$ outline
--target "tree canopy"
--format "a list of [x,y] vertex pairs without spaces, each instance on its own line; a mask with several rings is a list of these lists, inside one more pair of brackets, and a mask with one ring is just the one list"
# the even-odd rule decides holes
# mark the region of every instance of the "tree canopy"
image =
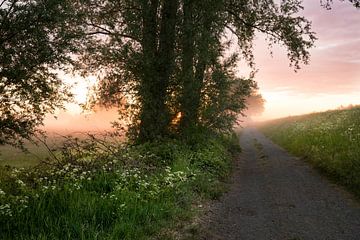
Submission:
[[73,11],[67,1],[59,0],[33,1],[27,0],[1,0],[0,5],[0,111],[0,144],[20,145],[22,139],[28,139],[36,131],[36,127],[41,124],[46,113],[51,113],[57,108],[62,106],[62,102],[69,99],[70,93],[63,83],[57,76],[55,70],[70,62],[69,53],[74,52],[76,48],[74,32],[71,31],[70,23],[72,19],[71,15]]
[[[301,15],[302,1],[298,0],[258,0],[254,1],[236,0],[105,0],[0,0],[0,7],[0,144],[8,143],[17,144],[14,139],[29,138],[35,131],[37,125],[41,124],[46,114],[61,106],[63,101],[69,99],[69,91],[58,78],[55,69],[70,65],[84,74],[91,73],[99,75],[99,82],[89,106],[100,104],[107,107],[117,105],[122,109],[121,117],[130,122],[129,135],[141,142],[154,140],[161,137],[181,134],[183,136],[199,128],[206,128],[215,131],[227,131],[231,129],[239,114],[246,108],[246,99],[256,88],[253,73],[243,78],[236,75],[239,59],[244,59],[254,70],[253,42],[256,34],[261,33],[265,35],[269,45],[278,44],[285,46],[291,65],[297,70],[301,64],[307,64],[310,56],[309,51],[316,38],[309,21]],[[320,1],[325,7],[331,6],[332,0]],[[359,0],[349,0],[355,7],[359,7]]]
[[[280,43],[287,48],[290,61],[296,69],[300,63],[308,63],[309,57],[308,49],[312,46],[315,39],[310,22],[298,14],[302,7],[300,1],[283,1],[278,5],[274,1],[190,0],[155,0],[99,1],[93,0],[83,9],[89,38],[82,60],[86,67],[91,70],[101,68],[102,77],[99,83],[97,101],[105,105],[118,103],[125,97],[131,95],[131,102],[128,106],[133,108],[132,128],[136,138],[146,141],[165,135],[174,130],[171,120],[180,114],[180,124],[176,127],[175,132],[186,132],[196,127],[203,126],[217,130],[230,130],[237,114],[245,108],[244,100],[256,85],[250,75],[249,79],[237,77],[235,73],[239,58],[246,59],[250,67],[254,65],[252,44],[257,31],[266,34],[269,44]],[[229,33],[235,35],[238,43],[231,42],[228,38]],[[236,53],[229,50],[237,43]]]

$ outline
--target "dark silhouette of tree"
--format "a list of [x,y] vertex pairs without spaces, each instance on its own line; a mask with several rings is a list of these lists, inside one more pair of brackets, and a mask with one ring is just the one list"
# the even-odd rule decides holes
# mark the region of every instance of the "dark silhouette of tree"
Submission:
[[[250,66],[254,65],[252,51],[252,43],[256,32],[266,33],[269,44],[280,43],[287,47],[289,60],[298,69],[300,62],[307,63],[309,58],[308,50],[313,44],[315,38],[308,21],[297,15],[302,5],[297,1],[283,1],[280,6],[271,1],[259,1],[207,0],[199,1],[191,0],[171,1],[149,0],[98,1],[92,0],[85,8],[87,32],[90,37],[82,62],[90,70],[102,69],[102,78],[99,84],[97,102],[107,105],[117,103],[125,96],[131,94],[131,100],[127,104],[134,114],[132,121],[133,136],[141,141],[152,140],[169,134],[171,120],[181,112],[180,131],[185,132],[195,127],[202,126],[222,129],[232,124],[214,124],[214,119],[218,122],[222,119],[234,119],[233,114],[238,113],[245,108],[243,99],[251,93],[250,88],[254,85],[251,80],[237,78],[234,72],[237,60],[241,57],[246,59]],[[223,39],[229,32],[235,35],[238,41],[238,53],[232,55],[227,61],[225,56],[231,45]]]
[[0,0],[0,144],[10,144],[20,146],[23,139],[29,139],[36,130],[36,126],[42,123],[45,114],[53,112],[57,108],[62,106],[62,102],[69,99],[70,95],[68,90],[58,78],[54,70],[62,64],[70,63],[69,52],[75,50],[72,38],[75,37],[70,28],[71,16],[70,6],[66,0],[49,0],[45,1],[37,0]]

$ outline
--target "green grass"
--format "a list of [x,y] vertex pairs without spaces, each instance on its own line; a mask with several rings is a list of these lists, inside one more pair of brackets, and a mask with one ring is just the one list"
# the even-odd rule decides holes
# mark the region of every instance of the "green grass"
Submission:
[[195,203],[219,197],[224,190],[222,181],[229,175],[232,156],[231,152],[236,153],[238,149],[236,136],[221,136],[209,135],[196,141],[196,144],[189,144],[176,140],[167,140],[135,146],[119,146],[116,152],[99,152],[74,159],[68,156],[62,160],[61,164],[52,166],[42,165],[35,168],[22,170],[10,167],[0,167],[0,239],[141,239],[173,239],[181,226],[196,215]]
[[281,119],[265,123],[260,128],[264,133],[274,141],[295,155],[303,157],[329,176],[347,187],[360,197],[360,108],[356,107],[348,110],[337,110]]
[[45,147],[38,146],[31,144],[27,144],[26,148],[27,147],[30,153],[26,153],[19,149],[8,145],[4,146],[0,146],[0,166],[5,166],[7,165],[20,168],[20,167],[24,167],[26,168],[34,166],[40,163],[40,160],[45,158],[48,157],[48,153]]

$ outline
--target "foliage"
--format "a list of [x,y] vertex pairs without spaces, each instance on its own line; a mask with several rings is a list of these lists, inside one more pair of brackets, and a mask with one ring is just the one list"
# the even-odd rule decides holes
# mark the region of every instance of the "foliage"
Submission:
[[[325,0],[327,1],[321,0],[321,4],[328,9],[331,9],[331,5],[333,4],[333,0]],[[360,0],[347,0],[355,6],[353,7],[360,8]],[[344,0],[339,0],[342,1],[346,1]]]
[[298,156],[301,156],[312,163],[317,167],[336,179],[341,183],[348,187],[360,196],[360,126],[360,108],[356,107],[348,110],[337,110],[276,120],[265,124],[261,129],[267,135],[276,142]]
[[178,140],[164,140],[160,142],[134,146],[110,145],[118,147],[107,150],[102,147],[102,138],[95,141],[91,136],[89,140],[68,139],[77,146],[64,147],[62,154],[57,154],[58,161],[53,161],[51,165],[40,165],[31,170],[4,167],[0,168],[0,239],[149,239],[156,238],[160,239],[175,238],[173,229],[182,221],[190,218],[193,214],[194,203],[206,198],[217,198],[223,190],[220,180],[226,177],[230,168],[231,155],[227,150],[238,151],[236,135],[222,136],[211,135],[211,137],[201,136],[201,144],[189,145]]
[[3,0],[0,6],[0,119],[0,145],[4,144],[21,145],[23,139],[28,139],[36,131],[35,127],[42,123],[45,114],[53,112],[57,108],[62,106],[62,102],[69,99],[70,95],[68,89],[58,77],[54,70],[62,64],[70,63],[70,59],[67,53],[75,51],[74,33],[69,22],[75,22],[71,14],[71,6],[69,2],[61,0],[33,1]]
[[257,87],[255,82],[251,79],[239,78],[235,76],[234,70],[238,56],[233,56],[220,64],[216,63],[205,77],[204,82],[204,87],[201,102],[199,117],[200,118],[199,122],[204,127],[213,130],[218,130],[223,132],[230,131],[233,127],[238,115],[246,108],[246,99],[250,94]]
[[[212,0],[200,1],[189,0],[163,1],[156,0],[106,1],[93,0],[83,5],[81,9],[86,17],[83,21],[88,33],[87,44],[81,61],[86,72],[101,69],[100,81],[91,105],[101,104],[107,106],[115,104],[121,105],[130,116],[125,116],[130,124],[130,133],[141,142],[152,140],[166,136],[171,132],[191,132],[194,128],[204,126],[222,131],[230,129],[238,114],[244,109],[244,99],[250,94],[249,90],[254,84],[248,79],[238,77],[234,74],[238,57],[246,59],[249,65],[254,67],[252,44],[256,32],[265,33],[270,44],[281,43],[287,47],[290,61],[297,69],[301,62],[308,63],[309,55],[308,49],[312,47],[315,37],[310,28],[310,22],[298,14],[302,7],[299,1],[282,1],[280,5],[272,1],[234,1],[228,0],[216,1]],[[234,56],[227,60],[225,56],[232,56],[233,43],[225,38],[230,33],[234,34],[237,38],[239,56]],[[174,127],[171,123],[176,116],[180,116],[179,126]]]

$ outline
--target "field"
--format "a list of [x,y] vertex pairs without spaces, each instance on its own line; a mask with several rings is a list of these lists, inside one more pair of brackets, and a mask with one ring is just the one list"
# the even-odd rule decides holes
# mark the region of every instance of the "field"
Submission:
[[293,117],[289,117],[264,123],[259,127],[263,132],[275,142],[292,153],[303,158],[337,181],[344,185],[354,192],[358,196],[360,196],[360,107],[356,107],[346,110],[336,110]]
[[0,166],[6,166],[6,165],[20,168],[21,167],[27,168],[30,167],[34,166],[40,163],[40,161],[48,156],[48,152],[47,151],[44,147],[31,144],[27,144],[27,147],[30,153],[26,153],[19,149],[15,148],[11,146],[0,146]]
[[51,158],[51,154],[47,148],[48,147],[52,150],[60,147],[67,137],[76,137],[79,139],[84,139],[88,134],[92,134],[95,136],[99,136],[106,133],[104,132],[48,132],[45,139],[43,137],[40,139],[46,143],[47,147],[43,143],[38,140],[36,144],[25,140],[24,146],[27,151],[25,152],[20,149],[13,147],[9,145],[4,145],[0,146],[0,166],[8,166],[20,168],[27,168],[35,166],[47,158]]

